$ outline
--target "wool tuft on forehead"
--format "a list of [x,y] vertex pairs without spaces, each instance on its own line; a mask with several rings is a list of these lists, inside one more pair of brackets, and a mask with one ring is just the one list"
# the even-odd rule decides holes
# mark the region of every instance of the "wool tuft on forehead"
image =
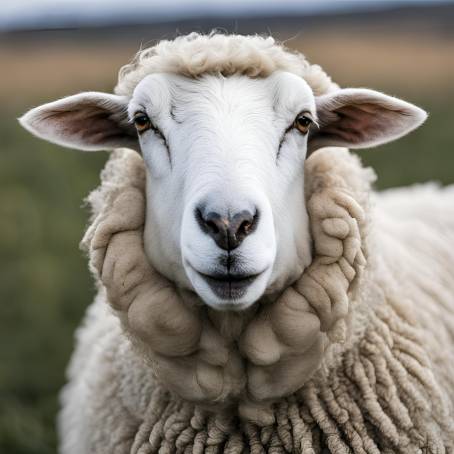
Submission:
[[279,44],[271,37],[231,35],[216,34],[204,35],[195,32],[188,35],[178,37],[173,40],[163,40],[154,46],[139,51],[131,62],[120,69],[118,82],[114,92],[120,95],[131,96],[133,91],[140,81],[149,74],[158,73],[174,73],[194,78],[206,74],[219,74],[225,76],[240,74],[255,78],[266,77],[276,71],[281,70],[289,72],[303,78],[317,96],[338,88],[320,66],[310,64],[302,54],[290,50]]

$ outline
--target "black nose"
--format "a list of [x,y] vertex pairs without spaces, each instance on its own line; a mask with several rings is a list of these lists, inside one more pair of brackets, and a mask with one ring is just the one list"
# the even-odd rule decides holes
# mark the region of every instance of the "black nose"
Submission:
[[202,230],[215,240],[217,245],[224,250],[232,250],[236,248],[241,244],[245,237],[252,233],[256,228],[258,221],[258,212],[252,213],[248,210],[244,210],[231,216],[223,216],[217,212],[210,211],[205,214],[205,210],[201,208],[196,208],[196,218]]

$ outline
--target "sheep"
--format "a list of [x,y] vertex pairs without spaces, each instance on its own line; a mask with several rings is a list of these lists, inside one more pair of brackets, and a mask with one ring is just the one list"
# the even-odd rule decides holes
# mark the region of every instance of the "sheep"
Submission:
[[425,186],[377,194],[370,189],[375,175],[345,148],[370,147],[393,140],[418,127],[427,118],[422,108],[369,89],[340,89],[319,66],[309,64],[302,55],[288,51],[271,38],[189,34],[141,51],[132,63],[122,68],[114,95],[90,92],[72,96],[31,110],[19,121],[35,135],[59,144],[85,150],[115,149],[101,175],[102,185],[88,197],[94,214],[82,242],[100,290],[77,334],[77,346],[70,365],[59,420],[62,453],[287,452],[316,453],[449,452],[453,449],[454,349],[450,348],[454,335],[452,267],[454,263],[454,189]]

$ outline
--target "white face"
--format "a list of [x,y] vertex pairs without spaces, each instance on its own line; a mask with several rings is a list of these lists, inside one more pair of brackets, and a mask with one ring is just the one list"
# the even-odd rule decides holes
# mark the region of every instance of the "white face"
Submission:
[[[62,145],[89,151],[122,147],[134,148],[143,155],[147,168],[147,210],[144,244],[151,263],[163,274],[178,285],[195,291],[205,303],[215,308],[239,310],[248,307],[267,293],[276,292],[298,277],[311,260],[311,246],[304,195],[304,163],[307,154],[325,146],[372,147],[403,136],[421,124],[426,117],[425,112],[412,104],[368,89],[342,89],[317,97],[304,80],[290,73],[278,72],[266,78],[227,77],[208,75],[195,79],[169,74],[147,75],[137,86],[131,98],[96,92],[81,93],[32,109],[20,119],[21,124],[37,136]],[[308,130],[311,119],[318,122]]]
[[292,125],[299,114],[316,119],[315,102],[311,89],[303,79],[288,73],[277,73],[266,79],[251,79],[245,76],[219,77],[207,75],[196,80],[175,75],[161,74],[147,76],[136,88],[128,108],[130,119],[146,114],[153,125],[140,133],[140,148],[147,167],[147,212],[145,234],[145,248],[152,263],[160,272],[180,285],[195,290],[208,305],[221,309],[243,309],[258,300],[264,293],[280,289],[300,275],[311,259],[310,241],[303,189],[304,160],[306,156],[307,135]]

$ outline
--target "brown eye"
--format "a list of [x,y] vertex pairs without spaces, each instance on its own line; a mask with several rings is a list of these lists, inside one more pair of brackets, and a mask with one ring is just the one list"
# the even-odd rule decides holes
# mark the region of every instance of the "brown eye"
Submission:
[[139,133],[141,133],[151,128],[151,122],[148,116],[144,113],[140,112],[135,115],[133,120],[136,128]]
[[294,127],[299,130],[302,134],[306,134],[309,130],[310,126],[313,122],[312,118],[310,117],[308,113],[300,113],[296,118],[294,122]]

